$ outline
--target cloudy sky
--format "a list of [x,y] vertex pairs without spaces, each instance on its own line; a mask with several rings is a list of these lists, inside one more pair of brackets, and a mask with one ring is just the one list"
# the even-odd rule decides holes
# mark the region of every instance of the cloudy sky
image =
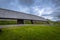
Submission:
[[26,13],[31,14],[38,15],[36,16],[41,16],[47,19],[54,20],[55,21],[56,20],[60,21],[60,0],[0,0],[0,8],[3,8],[12,10]]

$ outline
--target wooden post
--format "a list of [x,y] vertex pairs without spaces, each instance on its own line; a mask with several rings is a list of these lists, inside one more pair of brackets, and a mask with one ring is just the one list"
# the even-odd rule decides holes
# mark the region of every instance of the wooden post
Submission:
[[17,19],[17,24],[24,24],[24,20],[22,19]]
[[1,28],[0,31],[1,32],[2,32]]
[[31,22],[33,24],[34,24],[32,19]]

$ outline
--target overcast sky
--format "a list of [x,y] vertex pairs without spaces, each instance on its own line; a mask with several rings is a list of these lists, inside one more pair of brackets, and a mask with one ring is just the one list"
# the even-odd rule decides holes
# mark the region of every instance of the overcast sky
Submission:
[[0,0],[0,8],[3,8],[17,11],[26,13],[31,14],[38,15],[36,16],[41,16],[47,19],[54,20],[60,20],[60,0]]

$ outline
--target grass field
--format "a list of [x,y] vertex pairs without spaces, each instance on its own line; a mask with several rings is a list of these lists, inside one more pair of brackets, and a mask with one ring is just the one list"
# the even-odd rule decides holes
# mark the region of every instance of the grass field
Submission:
[[55,27],[51,26],[23,26],[21,27],[14,27],[6,28],[2,28],[2,32],[0,32],[0,40],[60,40],[60,27],[53,26]]

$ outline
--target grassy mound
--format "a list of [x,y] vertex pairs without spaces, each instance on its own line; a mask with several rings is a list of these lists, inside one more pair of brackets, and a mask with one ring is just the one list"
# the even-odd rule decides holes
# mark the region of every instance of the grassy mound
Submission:
[[42,26],[33,26],[35,27],[31,26],[24,26],[20,27],[17,27],[5,28],[2,29],[2,32],[0,32],[0,40],[60,40],[60,27],[54,27],[44,26],[46,27]]

